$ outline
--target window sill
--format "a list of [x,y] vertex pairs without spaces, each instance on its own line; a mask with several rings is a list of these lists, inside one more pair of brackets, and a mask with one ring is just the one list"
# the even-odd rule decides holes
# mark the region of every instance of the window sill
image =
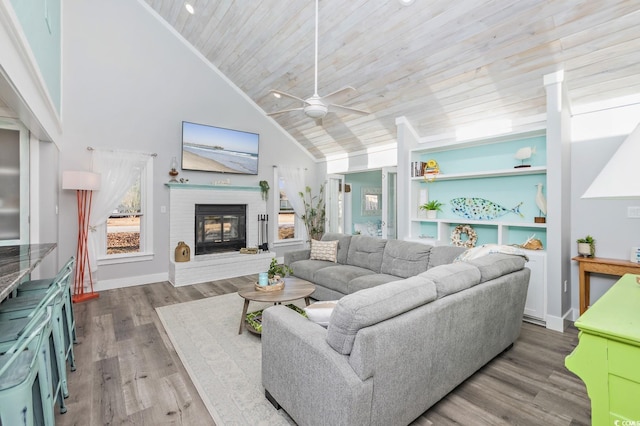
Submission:
[[273,246],[285,246],[296,245],[300,245],[305,243],[306,242],[300,239],[287,239],[285,240],[279,240],[272,242]]
[[98,258],[97,261],[98,266],[116,264],[137,262],[148,261],[153,260],[154,254],[155,253],[145,252],[143,253],[120,254],[114,255],[108,255]]

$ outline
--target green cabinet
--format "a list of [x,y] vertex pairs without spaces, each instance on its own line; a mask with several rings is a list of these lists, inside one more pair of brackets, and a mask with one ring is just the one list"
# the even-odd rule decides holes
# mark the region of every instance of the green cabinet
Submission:
[[584,382],[591,400],[593,425],[602,425],[623,424],[621,421],[640,422],[640,275],[626,274],[576,321],[575,325],[579,330],[579,344],[565,360],[566,367],[580,377]]

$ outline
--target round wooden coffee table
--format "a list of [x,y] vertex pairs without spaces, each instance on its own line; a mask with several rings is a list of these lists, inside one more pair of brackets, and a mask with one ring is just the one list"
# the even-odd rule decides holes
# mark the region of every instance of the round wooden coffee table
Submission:
[[294,277],[287,277],[283,279],[285,284],[283,290],[273,291],[264,291],[256,290],[253,286],[238,290],[238,294],[245,299],[239,329],[239,334],[242,334],[245,322],[247,312],[250,301],[263,302],[270,302],[278,304],[304,298],[306,305],[310,304],[309,296],[315,291],[315,286],[307,280]]

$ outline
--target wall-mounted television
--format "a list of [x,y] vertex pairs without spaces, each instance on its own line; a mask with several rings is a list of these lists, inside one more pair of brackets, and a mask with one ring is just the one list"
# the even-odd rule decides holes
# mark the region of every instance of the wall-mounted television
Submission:
[[257,175],[258,173],[259,134],[247,132],[182,121],[182,170],[188,170]]

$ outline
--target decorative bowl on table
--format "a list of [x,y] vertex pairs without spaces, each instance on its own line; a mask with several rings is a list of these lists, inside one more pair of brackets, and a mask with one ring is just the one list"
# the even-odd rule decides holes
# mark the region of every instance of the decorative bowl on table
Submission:
[[268,282],[269,284],[265,286],[264,285],[262,286],[258,284],[260,283],[255,283],[255,289],[259,291],[265,291],[265,292],[282,290],[284,287],[284,280],[278,276],[274,276],[274,278],[270,278]]

